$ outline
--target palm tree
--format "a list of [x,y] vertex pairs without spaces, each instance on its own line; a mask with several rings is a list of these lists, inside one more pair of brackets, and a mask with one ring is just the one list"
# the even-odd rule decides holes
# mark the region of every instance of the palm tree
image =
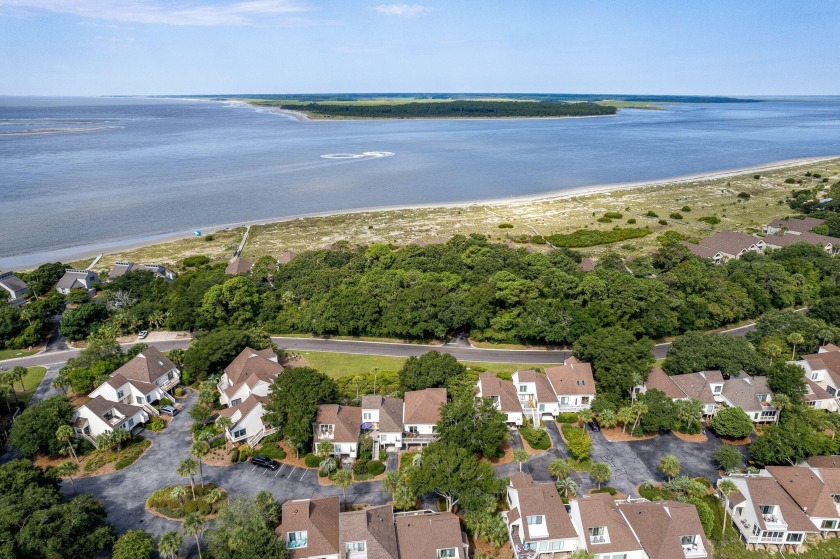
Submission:
[[179,463],[176,472],[182,477],[189,477],[192,493],[193,500],[195,500],[194,477],[198,471],[198,464],[193,458],[186,458]]
[[169,492],[172,497],[177,499],[183,505],[184,501],[187,496],[187,491],[186,486],[179,485],[171,488]]
[[61,425],[56,432],[56,438],[67,445],[71,456],[72,456],[78,465],[79,461],[72,444],[72,441],[75,435],[74,429],[69,425]]
[[215,424],[218,428],[222,430],[223,434],[225,432],[233,426],[232,420],[228,417],[221,415],[216,418]]
[[578,484],[570,477],[566,477],[556,482],[556,486],[559,491],[563,491],[566,497],[569,498],[571,494],[573,496],[577,493],[578,489]]
[[66,477],[70,480],[73,491],[75,494],[75,488],[73,478],[79,471],[79,464],[71,461],[67,461],[62,464],[56,468],[56,473],[58,476],[63,478]]
[[772,400],[772,405],[777,408],[778,412],[776,416],[776,424],[779,423],[782,411],[789,408],[792,403],[790,398],[786,394],[779,393],[774,396]]
[[721,538],[723,538],[726,526],[727,518],[728,499],[729,495],[735,493],[737,490],[737,488],[733,482],[729,480],[724,480],[719,484],[718,489],[724,497],[724,519],[722,527]]
[[189,452],[191,456],[195,457],[198,464],[198,470],[201,486],[203,489],[204,485],[202,467],[202,462],[201,458],[209,453],[210,448],[206,441],[199,440],[194,442],[191,446]]
[[592,421],[594,417],[592,410],[588,408],[583,408],[578,413],[578,419],[584,423],[588,423]]
[[14,390],[10,387],[5,385],[0,385],[0,397],[2,397],[7,407],[7,411],[11,414],[11,406],[9,397],[14,394]]
[[623,407],[618,410],[616,417],[617,421],[622,424],[622,433],[626,432],[626,426],[634,420],[635,416],[635,412],[629,407]]
[[635,415],[635,419],[631,433],[636,430],[642,416],[647,414],[649,411],[648,405],[644,403],[637,400],[631,405],[631,409]]
[[67,390],[71,385],[70,380],[63,368],[57,375],[51,384],[53,388],[61,389],[64,394],[67,394]]
[[179,533],[175,531],[172,531],[162,534],[158,542],[158,550],[161,555],[169,558],[167,559],[177,559],[178,554],[183,543],[183,539]]
[[598,420],[600,424],[603,428],[611,428],[616,426],[618,422],[617,416],[615,412],[611,409],[607,409],[598,414]]
[[787,336],[787,342],[793,345],[791,360],[795,359],[796,350],[796,346],[805,342],[805,340],[802,334],[797,332],[793,332]]
[[219,487],[215,487],[208,492],[204,497],[204,499],[207,503],[212,505],[220,500],[225,494],[223,490]]
[[518,464],[520,473],[522,470],[522,464],[528,460],[529,456],[527,451],[523,449],[515,449],[513,452],[513,457],[514,461]]
[[601,488],[603,483],[608,482],[612,475],[612,470],[606,462],[594,462],[591,468],[590,475],[593,480],[597,482],[599,491]]
[[333,483],[342,490],[346,508],[346,491],[353,483],[352,475],[350,471],[342,468],[335,472],[333,479]]
[[815,334],[821,341],[821,345],[825,345],[830,342],[834,340],[834,334],[832,330],[826,329],[821,329]]
[[19,402],[17,392],[14,388],[15,379],[12,371],[8,371],[0,373],[0,384],[10,387],[10,391],[14,398],[16,404],[20,403]]
[[200,543],[200,538],[204,528],[204,522],[200,515],[196,512],[193,512],[186,515],[182,527],[184,533],[188,536],[195,537],[199,556],[199,559],[202,557]]
[[549,474],[553,477],[558,481],[568,476],[569,468],[567,462],[563,459],[559,458],[552,461],[549,465]]
[[20,382],[21,386],[21,392],[25,392],[25,386],[23,380],[27,374],[27,369],[22,366],[15,366],[11,371],[11,376],[14,381]]

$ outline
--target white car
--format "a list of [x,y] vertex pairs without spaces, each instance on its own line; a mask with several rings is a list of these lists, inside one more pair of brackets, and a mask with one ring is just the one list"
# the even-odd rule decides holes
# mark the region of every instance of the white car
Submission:
[[141,331],[138,335],[138,339],[145,339],[148,335],[148,331]]

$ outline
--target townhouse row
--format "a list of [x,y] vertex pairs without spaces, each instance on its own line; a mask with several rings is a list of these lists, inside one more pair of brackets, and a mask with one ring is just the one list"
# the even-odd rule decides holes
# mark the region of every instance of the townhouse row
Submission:
[[718,488],[725,481],[731,482],[737,489],[732,493],[724,496],[725,507],[747,548],[758,549],[776,548],[798,552],[808,536],[817,537],[836,537],[840,535],[840,456],[816,456],[799,466],[770,466],[756,474],[727,475],[718,481]]
[[96,445],[96,440],[99,435],[112,433],[115,429],[123,429],[132,433],[159,413],[153,405],[161,400],[170,396],[173,389],[179,384],[181,377],[179,369],[164,355],[154,347],[148,347],[111,374],[109,378],[89,394],[90,399],[75,409],[73,416],[73,425],[76,436],[84,438]]

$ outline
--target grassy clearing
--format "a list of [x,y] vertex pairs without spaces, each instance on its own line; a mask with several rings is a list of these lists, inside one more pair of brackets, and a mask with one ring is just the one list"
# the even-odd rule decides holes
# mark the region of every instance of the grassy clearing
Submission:
[[[805,177],[806,172],[817,173],[833,182],[840,179],[840,159],[722,178],[648,186],[557,199],[512,201],[505,203],[379,211],[297,219],[252,227],[242,256],[253,260],[263,255],[277,255],[289,249],[298,252],[344,241],[354,244],[387,243],[399,246],[412,242],[451,237],[456,234],[480,233],[492,240],[543,251],[548,249],[545,245],[515,244],[512,239],[533,236],[532,226],[544,235],[570,233],[577,230],[610,231],[616,226],[646,227],[653,233],[642,238],[579,249],[585,256],[598,258],[611,251],[630,257],[648,253],[659,246],[657,237],[670,230],[688,237],[701,238],[725,229],[749,233],[760,232],[764,223],[794,214],[784,201],[793,190],[814,186],[818,180]],[[186,255],[205,254],[216,262],[228,260],[240,238],[238,231],[214,233],[214,241],[206,242],[199,238],[190,238],[133,250],[123,251],[103,257],[96,269],[107,269],[115,260],[124,259],[140,262],[162,262],[175,267]],[[679,211],[685,218],[660,224],[659,219],[645,216],[649,211],[663,217]],[[608,224],[596,221],[607,212],[622,212],[623,218]],[[705,216],[716,216],[721,222],[713,227],[696,219]],[[803,184],[786,184],[783,180],[792,176],[803,180]],[[749,201],[738,198],[740,192],[750,193]],[[513,228],[499,229],[498,223],[511,223]]]
[[0,361],[10,359],[29,356],[38,352],[34,350],[6,349],[2,349],[0,352]]
[[[27,368],[27,374],[23,377],[24,392],[16,391],[18,398],[27,404],[43,379],[46,373],[46,369],[43,367],[37,366]],[[15,384],[15,388],[19,387],[21,383],[17,382]]]
[[608,100],[597,101],[596,104],[607,106],[613,106],[619,108],[643,109],[649,110],[662,110],[662,108],[659,104],[655,104],[639,101],[632,101],[616,100],[606,99]]
[[[326,352],[296,351],[291,353],[298,354],[307,360],[308,365],[333,378],[368,372],[375,368],[384,371],[399,371],[406,359],[401,357],[396,357]],[[550,367],[554,365],[514,364],[508,363],[470,362],[464,361],[463,364],[469,368],[495,372],[493,373],[508,375],[519,369],[529,369]]]

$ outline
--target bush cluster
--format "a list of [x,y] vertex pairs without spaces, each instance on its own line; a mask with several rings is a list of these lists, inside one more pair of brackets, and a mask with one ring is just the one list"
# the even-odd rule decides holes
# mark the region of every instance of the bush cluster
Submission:
[[523,439],[525,439],[532,448],[536,450],[547,450],[551,445],[551,441],[546,431],[542,429],[538,429],[531,427],[529,423],[524,423],[520,429],[520,433]]
[[307,467],[311,468],[315,468],[319,467],[322,461],[322,458],[312,453],[309,453],[304,456],[304,462]]

